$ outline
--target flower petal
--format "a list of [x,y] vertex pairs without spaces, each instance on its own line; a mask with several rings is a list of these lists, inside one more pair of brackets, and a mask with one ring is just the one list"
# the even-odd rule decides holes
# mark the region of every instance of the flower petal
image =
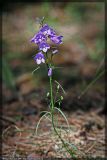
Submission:
[[43,53],[41,52],[39,52],[39,54],[38,52],[34,58],[34,60],[35,60],[37,64],[45,63],[45,58]]
[[36,63],[39,64],[41,64],[41,59],[36,59]]
[[45,59],[42,58],[41,60],[44,64],[45,63]]
[[46,47],[42,49],[44,52],[47,52],[47,47]]
[[48,76],[52,76],[52,68],[49,68],[48,71]]

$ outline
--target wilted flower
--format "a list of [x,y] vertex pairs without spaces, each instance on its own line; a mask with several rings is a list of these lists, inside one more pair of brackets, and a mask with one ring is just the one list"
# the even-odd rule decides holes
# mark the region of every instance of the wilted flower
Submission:
[[34,58],[34,60],[35,60],[37,64],[45,63],[45,58],[43,53],[41,52],[39,52],[39,54],[38,52]]
[[52,76],[52,68],[49,68],[48,71],[48,76]]
[[62,42],[62,40],[63,36],[51,36],[50,38],[52,41],[53,42],[56,44],[61,44]]
[[39,46],[39,49],[45,52],[47,52],[48,49],[50,49],[49,43],[48,45],[46,42],[41,42]]

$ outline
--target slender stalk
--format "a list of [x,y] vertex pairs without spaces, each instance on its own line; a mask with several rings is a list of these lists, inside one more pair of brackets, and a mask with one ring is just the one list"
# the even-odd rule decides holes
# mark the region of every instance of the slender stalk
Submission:
[[66,144],[58,132],[54,124],[54,114],[52,112],[52,125],[54,130],[56,134],[60,139],[64,147],[69,154],[73,156],[75,154],[71,153],[71,152],[68,148]]
[[50,75],[49,79],[50,77],[50,89],[51,101],[51,108],[53,110],[51,110],[53,114],[54,108],[54,103],[53,98],[53,94],[52,81],[52,77]]
[[52,125],[55,132],[57,136],[58,136],[62,143],[64,147],[69,154],[74,157],[74,153],[71,151],[69,149],[64,141],[61,136],[58,132],[55,126],[54,121],[54,105],[53,94],[52,81],[52,77],[51,76],[49,77],[50,81],[50,88],[51,102],[51,111],[52,121]]

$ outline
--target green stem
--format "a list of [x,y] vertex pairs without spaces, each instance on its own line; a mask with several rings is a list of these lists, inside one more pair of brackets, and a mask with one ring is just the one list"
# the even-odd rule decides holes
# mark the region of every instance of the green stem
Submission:
[[73,157],[74,157],[74,153],[71,151],[69,149],[64,141],[61,136],[58,132],[55,126],[54,121],[54,105],[53,94],[52,81],[52,77],[51,76],[49,77],[50,81],[50,88],[51,102],[51,110],[52,120],[52,124],[54,131],[61,141],[64,147],[69,154]]
[[50,77],[50,89],[51,101],[51,109],[53,110],[51,110],[53,113],[54,107],[53,94],[52,81],[52,77],[50,75],[49,79]]
[[52,112],[52,125],[54,130],[56,134],[60,139],[64,147],[68,153],[72,156],[74,156],[73,152],[72,154],[71,152],[68,148],[66,144],[58,132],[54,124],[54,114]]

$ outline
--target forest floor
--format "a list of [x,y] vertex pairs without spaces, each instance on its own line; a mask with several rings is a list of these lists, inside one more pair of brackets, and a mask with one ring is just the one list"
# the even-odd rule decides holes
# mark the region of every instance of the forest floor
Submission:
[[[43,95],[43,90],[36,90],[27,95],[23,98],[18,99],[14,96],[10,96],[10,99],[6,88],[6,93],[4,92],[8,97],[7,101],[5,100],[3,111],[3,115],[2,119],[3,125],[3,146],[2,150],[3,156],[11,159],[23,157],[27,158],[28,160],[35,158],[51,158],[49,157],[58,158],[66,158],[66,157],[70,158],[70,156],[65,150],[62,146],[61,142],[55,134],[52,128],[50,120],[45,118],[42,120],[38,129],[38,135],[36,135],[35,131],[37,123],[41,116],[41,111],[49,111],[48,105],[46,103],[46,99],[45,101]],[[92,89],[86,95],[82,97],[78,100],[77,95],[75,97],[69,90],[68,93],[69,95],[66,96],[62,103],[62,109],[66,116],[68,120],[70,126],[69,129],[64,119],[60,114],[55,112],[54,119],[58,121],[57,128],[63,139],[71,144],[70,149],[74,151],[76,157],[80,158],[83,157],[101,157],[101,158],[105,157],[105,119],[104,100],[104,92],[98,92],[98,87],[96,91]],[[39,99],[35,96],[37,95],[42,98]],[[73,91],[74,93],[74,88]]]
[[[9,89],[3,82],[3,105],[2,110],[3,114],[0,118],[2,123],[3,132],[2,133],[2,157],[7,160],[21,159],[34,160],[49,158],[71,158],[69,154],[64,149],[61,142],[55,134],[52,128],[50,120],[45,118],[42,120],[38,129],[38,135],[35,134],[35,130],[37,123],[41,116],[41,111],[49,111],[49,104],[47,103],[46,94],[49,88],[47,75],[47,71],[43,66],[32,76],[31,72],[36,68],[32,56],[36,53],[37,47],[30,43],[29,41],[38,29],[38,26],[34,23],[35,17],[43,16],[46,12],[52,16],[55,21],[52,22],[51,18],[46,22],[52,25],[60,34],[64,36],[64,43],[59,46],[59,54],[54,57],[55,65],[62,68],[54,71],[54,78],[62,85],[66,92],[66,96],[61,92],[64,98],[61,105],[61,109],[67,117],[70,127],[69,129],[63,117],[56,112],[55,111],[54,119],[58,121],[57,129],[64,140],[70,144],[70,148],[78,159],[83,157],[91,159],[95,157],[104,158],[107,151],[105,145],[105,106],[104,108],[105,100],[105,81],[104,76],[101,77],[83,93],[83,92],[91,82],[95,79],[98,72],[104,70],[104,56],[101,37],[102,37],[103,32],[99,24],[103,24],[103,13],[92,11],[97,13],[95,14],[90,14],[90,20],[86,21],[86,23],[75,24],[71,21],[72,19],[65,13],[64,9],[52,8],[49,13],[45,10],[44,5],[19,5],[14,6],[13,10],[3,14],[3,54],[9,63],[11,69],[15,78],[15,88]],[[54,85],[54,89],[56,89],[56,85]]]

